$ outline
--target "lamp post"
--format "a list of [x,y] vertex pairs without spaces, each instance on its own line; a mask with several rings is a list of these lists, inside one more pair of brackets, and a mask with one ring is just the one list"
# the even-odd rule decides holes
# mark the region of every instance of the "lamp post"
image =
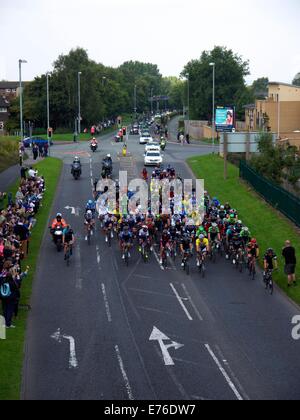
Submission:
[[20,97],[20,127],[21,139],[22,141],[24,136],[23,121],[23,97],[22,84],[22,80],[21,67],[23,63],[27,63],[27,61],[25,60],[19,59],[19,79]]
[[151,88],[151,115],[153,115],[153,90],[155,89]]
[[213,69],[213,85],[212,104],[212,108],[213,106],[212,113],[212,137],[213,151],[214,154],[215,150],[215,64],[216,63],[212,62],[209,64]]
[[280,138],[280,112],[281,114],[280,110],[281,112],[280,105],[280,94],[279,96],[280,91],[280,87],[278,87],[278,92],[277,96],[278,102],[278,113],[277,117],[278,119],[278,141]]
[[187,133],[189,136],[190,130],[190,75],[191,74],[187,73],[187,99],[188,115],[188,126]]
[[82,73],[83,72],[78,72],[78,134],[80,139],[81,129],[81,92],[80,81],[80,77]]
[[[104,90],[105,86],[105,82],[107,79],[107,77],[106,76],[102,76],[102,85],[104,93],[105,93],[105,88]],[[105,116],[103,112],[103,119],[102,123],[104,124],[104,120]]]
[[137,115],[137,87],[135,83],[134,88],[134,108],[135,122],[137,118],[136,119]]
[[50,138],[49,134],[50,124],[50,114],[49,97],[49,78],[50,76],[48,72],[47,72],[46,76],[47,92],[47,135],[48,145],[50,148]]

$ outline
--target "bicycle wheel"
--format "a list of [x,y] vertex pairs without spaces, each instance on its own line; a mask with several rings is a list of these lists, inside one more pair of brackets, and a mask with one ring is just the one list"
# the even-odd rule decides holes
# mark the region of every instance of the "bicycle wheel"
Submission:
[[109,229],[108,234],[108,246],[111,247],[111,232]]
[[269,291],[270,295],[273,295],[274,291],[274,283],[272,278],[270,278],[269,285]]
[[92,231],[88,230],[88,245],[91,245],[91,232]]

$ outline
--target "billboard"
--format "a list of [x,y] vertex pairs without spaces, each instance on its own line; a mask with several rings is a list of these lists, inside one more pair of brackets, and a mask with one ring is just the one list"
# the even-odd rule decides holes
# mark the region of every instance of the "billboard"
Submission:
[[218,107],[216,110],[216,130],[222,132],[229,131],[227,132],[232,132],[235,126],[235,112],[234,107]]

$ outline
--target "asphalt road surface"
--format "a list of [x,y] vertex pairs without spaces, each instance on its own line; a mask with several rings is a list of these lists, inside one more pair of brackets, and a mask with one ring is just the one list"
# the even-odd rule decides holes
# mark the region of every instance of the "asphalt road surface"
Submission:
[[[119,169],[128,170],[129,178],[136,178],[142,170],[144,146],[138,146],[138,137],[129,137],[130,158],[117,160],[122,145],[113,143],[110,135],[101,141],[99,152],[91,155],[87,144],[52,147],[52,155],[64,159],[64,168],[52,211],[52,217],[61,210],[77,234],[75,250],[70,267],[66,266],[62,254],[58,254],[47,231],[42,243],[39,265],[34,285],[27,333],[22,392],[22,399],[167,400],[211,400],[300,399],[300,342],[292,339],[292,319],[300,310],[277,290],[272,298],[264,289],[261,278],[251,281],[247,274],[240,274],[228,263],[222,259],[208,265],[206,279],[201,279],[194,265],[189,276],[182,272],[179,259],[164,270],[159,264],[157,248],[147,264],[141,261],[137,251],[133,252],[129,267],[124,266],[116,240],[109,249],[99,228],[90,245],[85,241],[83,229],[84,207],[92,192],[91,180],[100,175],[102,157],[111,152],[114,162],[114,175],[117,179]],[[191,174],[183,161],[189,156],[208,153],[211,149],[204,146],[184,146],[170,144],[165,153],[165,162],[173,164],[183,177],[190,178]],[[75,182],[70,174],[70,164],[75,153],[80,155],[83,162],[83,177]]]

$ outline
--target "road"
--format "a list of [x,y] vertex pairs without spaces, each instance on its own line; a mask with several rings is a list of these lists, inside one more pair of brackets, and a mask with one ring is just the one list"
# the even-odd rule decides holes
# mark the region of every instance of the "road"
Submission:
[[[116,241],[110,249],[98,229],[90,247],[84,239],[83,228],[83,212],[85,204],[91,195],[91,179],[99,174],[101,158],[109,151],[116,163],[113,171],[116,177],[119,169],[128,170],[129,178],[135,178],[142,171],[143,147],[138,145],[138,137],[129,137],[129,158],[117,160],[122,145],[114,144],[108,135],[101,143],[101,150],[91,157],[87,144],[56,146],[52,149],[52,155],[64,159],[64,167],[51,216],[62,210],[77,234],[76,252],[69,268],[57,253],[47,232],[41,245],[40,261],[34,284],[26,341],[22,394],[22,399],[157,400],[218,400],[299,399],[300,342],[292,340],[292,319],[300,310],[278,291],[271,297],[264,291],[261,279],[251,281],[246,274],[239,274],[224,259],[209,265],[206,279],[201,279],[194,266],[189,277],[182,272],[179,261],[169,264],[169,269],[163,270],[155,256],[145,265],[134,251],[128,268],[124,265]],[[208,153],[211,149],[200,146],[182,146],[168,145],[165,155],[166,162],[173,164],[184,177],[191,178],[191,173],[183,161],[189,156]],[[83,177],[76,183],[70,175],[70,163],[74,154],[79,154],[84,162]],[[75,207],[75,215],[70,210],[63,210],[68,206]]]

